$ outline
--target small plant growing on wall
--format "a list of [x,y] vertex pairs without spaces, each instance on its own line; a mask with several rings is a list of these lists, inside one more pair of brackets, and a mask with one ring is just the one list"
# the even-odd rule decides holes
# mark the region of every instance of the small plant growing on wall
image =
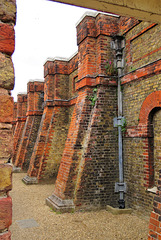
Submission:
[[88,98],[91,102],[91,104],[94,108],[97,98],[97,88],[95,88],[93,89],[93,93],[90,97],[89,95]]
[[[124,117],[120,117],[122,118],[120,119],[116,117],[114,119],[114,127],[119,127],[120,125],[121,129],[121,130],[123,133],[126,132],[127,123],[125,118]],[[120,120],[122,121],[117,121]]]
[[106,74],[110,76],[115,75],[117,75],[117,71],[118,72],[116,67],[114,66],[114,62],[110,61],[106,60],[108,61],[105,61],[105,64]]
[[121,130],[123,133],[127,131],[126,130],[127,123],[125,118],[124,119],[123,117],[122,122]]

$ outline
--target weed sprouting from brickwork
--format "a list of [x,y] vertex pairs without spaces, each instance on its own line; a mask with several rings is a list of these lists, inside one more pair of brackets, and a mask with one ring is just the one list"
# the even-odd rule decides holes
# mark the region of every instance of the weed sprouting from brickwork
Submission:
[[105,60],[105,64],[106,74],[110,76],[113,75],[117,75],[118,72],[116,67],[114,66],[114,62],[110,61],[107,60],[106,62]]
[[93,94],[91,96],[87,96],[87,98],[91,101],[91,105],[94,107],[97,100],[97,88],[94,88],[93,90]]
[[123,125],[121,127],[121,131],[123,132],[127,131],[126,130],[127,123],[125,118],[123,118],[122,122],[123,120]]

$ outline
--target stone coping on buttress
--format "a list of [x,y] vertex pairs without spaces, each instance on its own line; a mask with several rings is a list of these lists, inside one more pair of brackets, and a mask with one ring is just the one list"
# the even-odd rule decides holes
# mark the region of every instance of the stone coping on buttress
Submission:
[[18,173],[22,172],[21,168],[19,167],[13,166],[13,173]]
[[53,210],[57,212],[63,212],[61,213],[69,212],[73,212],[75,210],[75,206],[73,202],[73,200],[69,199],[63,200],[58,197],[54,194],[53,195],[47,198],[46,199],[46,205],[50,207]]
[[26,185],[37,184],[38,184],[38,179],[35,177],[25,176],[22,180]]
[[17,96],[18,95],[27,95],[27,92],[18,92]]
[[108,13],[97,11],[87,11],[87,13],[86,11],[78,21],[75,26],[77,27],[83,19],[87,16],[91,17],[95,17],[99,14],[107,15],[110,16],[114,17],[119,18],[120,16],[116,14]]
[[30,79],[29,78],[28,83],[31,82],[44,82],[44,80],[42,79]]
[[61,57],[57,56],[52,58],[53,57],[49,57],[45,60],[44,64],[45,66],[46,62],[50,61],[49,62],[59,61],[63,61],[68,62],[74,57],[78,54],[78,49],[76,52],[72,54],[69,58]]

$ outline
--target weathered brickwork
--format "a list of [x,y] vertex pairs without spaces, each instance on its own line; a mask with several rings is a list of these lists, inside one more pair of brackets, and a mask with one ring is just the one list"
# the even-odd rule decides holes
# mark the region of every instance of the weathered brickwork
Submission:
[[10,23],[15,24],[16,20],[16,7],[15,0],[11,0],[7,1],[7,5],[6,2],[6,0],[1,0],[0,7],[1,11],[0,9],[0,18],[2,22],[6,23]]
[[[86,133],[82,135],[82,133],[77,141],[78,146],[79,142],[83,145],[81,151],[80,159],[78,165],[78,171],[76,179],[76,184],[74,192],[74,200],[75,204],[82,207],[82,205],[87,205],[87,209],[91,204],[91,207],[103,207],[109,204],[112,206],[117,206],[117,196],[118,195],[114,194],[113,188],[114,184],[118,177],[118,162],[116,161],[117,157],[117,148],[116,141],[117,137],[116,130],[113,129],[113,117],[116,116],[116,89],[109,87],[101,86],[98,90],[98,99],[96,104],[94,108],[89,116],[89,120],[85,118],[83,120],[87,126]],[[80,131],[83,126],[82,122]],[[89,111],[87,106],[86,105],[87,111]],[[110,154],[108,153],[110,148]],[[110,167],[113,166],[113,169]]]
[[11,123],[13,118],[13,98],[11,96],[7,95],[0,94],[1,109],[0,110],[0,122],[9,123]]
[[4,87],[5,89],[12,90],[14,85],[14,70],[11,58],[7,55],[3,53],[0,53],[0,85]]
[[[120,15],[119,24],[119,33],[120,35],[124,35],[131,30],[131,32],[134,27],[135,26],[140,23],[140,21],[132,17],[130,18],[125,17],[121,16]],[[136,32],[136,29],[135,30]]]
[[0,183],[0,193],[3,193],[4,194],[12,189],[12,177],[11,179],[12,173],[12,166],[5,164],[1,164],[0,167],[0,180],[1,178]]
[[0,164],[5,163],[11,155],[12,158],[13,150],[13,141],[12,128],[12,124],[10,123],[11,124],[5,123],[0,123],[0,146],[1,144],[0,153]]
[[155,195],[153,205],[153,211],[151,213],[149,227],[149,231],[148,240],[150,240],[157,239],[157,240],[161,239],[161,191],[160,193],[161,187],[161,171],[160,169],[159,174],[158,186],[157,193]]
[[[152,61],[154,61],[154,59],[158,59],[160,56],[161,50],[161,46],[160,42],[158,38],[158,34],[160,34],[160,27],[157,25],[154,24],[150,26],[152,27],[146,31],[138,37],[137,36],[132,40],[131,41],[132,61],[135,62],[137,61],[137,63],[136,67],[144,65]],[[146,40],[146,39],[148,39],[148,44]],[[149,37],[152,36],[153,36],[153,38]],[[151,56],[152,55],[154,56]]]
[[16,18],[16,1],[12,0],[7,1],[3,0],[0,3],[0,176],[0,212],[0,239],[5,240],[5,239],[10,240],[12,235],[8,229],[12,222],[12,201],[9,196],[9,192],[12,187],[12,176],[11,178],[12,167],[4,164],[13,154],[13,138],[12,131],[13,109],[13,99],[10,95],[9,90],[12,90],[14,86],[14,71],[11,56],[14,50],[14,37],[15,39],[14,30],[14,26]]
[[125,60],[126,64],[126,68],[125,68],[127,72],[132,71],[136,69],[154,61],[160,59],[160,54],[161,48],[159,39],[160,31],[160,25],[148,23],[146,22],[142,22],[139,24],[134,28],[126,34],[126,55]]
[[45,165],[43,163],[42,168],[41,170],[40,168],[39,176],[43,177],[44,179],[56,177],[57,175],[60,162],[62,155],[69,126],[70,118],[69,111],[69,107],[62,107],[57,106],[59,107],[55,107],[54,112],[52,117],[52,121],[50,127],[49,135],[44,155],[44,159],[46,160]]
[[14,135],[14,145],[13,160],[12,158],[13,163],[15,163],[18,149],[19,149],[19,145],[22,135],[23,130],[25,125],[26,119],[27,103],[27,94],[18,94],[17,101],[17,117],[15,130]]
[[1,40],[0,45],[0,52],[5,53],[9,55],[12,55],[13,54],[15,41],[14,36],[14,28],[11,24],[5,23],[0,23],[0,36]]
[[[77,27],[78,57],[79,55],[78,70],[78,79],[76,79],[76,89],[78,93],[77,101],[73,113],[63,154],[60,165],[55,187],[54,194],[47,199],[47,204],[52,207],[57,206],[59,209],[59,202],[57,205],[57,200],[63,203],[67,200],[73,200],[75,206],[82,208],[99,208],[104,206],[108,203],[116,207],[117,197],[114,193],[114,182],[117,181],[118,175],[117,148],[117,136],[116,129],[113,128],[113,118],[117,115],[116,86],[115,77],[106,75],[105,62],[108,59],[113,60],[113,55],[110,46],[111,37],[115,34],[111,28],[118,30],[116,23],[118,19],[107,16],[98,15],[96,18],[88,16],[81,21]],[[95,91],[97,95],[97,101],[94,107],[90,103],[89,98],[93,96]],[[110,147],[111,153],[108,152]],[[112,21],[111,27],[110,20]]]
[[154,149],[153,155],[154,154],[153,158],[155,162],[154,163],[154,172],[155,186],[157,186],[157,182],[159,178],[159,171],[161,168],[161,160],[160,162],[161,158],[161,125],[160,121],[161,117],[161,110],[157,111],[154,114],[152,124],[153,122],[153,129],[154,135],[153,139]]
[[[160,161],[161,153],[160,141],[161,129],[160,119],[161,115],[161,64],[160,53],[161,49],[160,40],[160,26],[154,23],[142,22],[132,18],[119,17],[100,14],[94,16],[86,15],[77,26],[77,35],[78,53],[70,59],[48,59],[44,66],[44,96],[43,113],[38,131],[38,124],[32,136],[29,130],[32,128],[31,114],[27,114],[27,118],[23,140],[15,130],[16,144],[21,139],[21,152],[19,156],[21,168],[23,159],[27,159],[26,170],[29,166],[27,176],[23,179],[27,183],[33,183],[33,179],[39,180],[57,177],[53,195],[47,198],[47,204],[54,209],[65,211],[73,207],[90,209],[104,207],[109,204],[117,208],[118,195],[114,193],[114,186],[118,179],[118,161],[117,128],[113,128],[113,118],[117,116],[117,77],[107,71],[107,62],[114,62],[116,58],[115,53],[111,48],[111,42],[116,35],[122,35],[125,39],[125,47],[123,55],[124,70],[121,79],[123,98],[123,114],[126,120],[126,130],[123,134],[124,180],[127,184],[126,207],[130,207],[146,215],[152,211],[152,202],[154,206],[153,212],[151,213],[149,239],[160,239],[160,178],[157,195],[153,192],[156,188],[159,176],[158,171],[161,167]],[[28,105],[28,112],[32,112],[34,108],[34,102],[38,102],[33,92],[28,99],[32,101]]]
[[[125,70],[127,74],[122,78],[123,94],[123,111],[127,124],[127,131],[124,138],[124,164],[125,178],[128,185],[127,200],[128,205],[140,211],[148,213],[151,211],[154,194],[146,190],[152,188],[157,182],[158,171],[157,167],[159,167],[159,138],[157,137],[159,134],[159,120],[157,120],[156,116],[160,107],[160,89],[161,91],[160,85],[161,77],[159,53],[159,42],[156,42],[156,36],[159,36],[160,32],[160,26],[148,23],[139,23],[130,31],[125,35],[126,41],[125,59],[126,65]],[[131,70],[131,74],[127,72]],[[150,38],[147,36],[154,36]]]
[[20,142],[15,160],[15,166],[20,167],[23,169],[28,170],[29,165],[34,145],[36,140],[37,134],[39,127],[43,110],[42,111],[44,92],[44,83],[42,82],[34,81],[28,83],[28,90],[27,99],[28,101],[27,106],[26,121],[22,134]]
[[[69,60],[48,60],[44,66],[45,85],[44,88],[44,110],[40,125],[39,131],[30,162],[28,173],[28,177],[36,177],[38,180],[42,179],[47,180],[45,179],[55,178],[57,174],[65,143],[66,139],[72,112],[73,106],[76,100],[75,84],[74,82],[77,75],[77,71],[78,63],[77,54]],[[29,183],[29,181],[26,182]]]

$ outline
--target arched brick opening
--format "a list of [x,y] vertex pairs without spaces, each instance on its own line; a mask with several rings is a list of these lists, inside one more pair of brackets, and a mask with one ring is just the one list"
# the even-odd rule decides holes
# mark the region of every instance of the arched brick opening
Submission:
[[140,111],[139,120],[139,125],[147,125],[148,127],[149,115],[150,113],[154,108],[161,107],[161,91],[156,91],[147,96],[143,103]]
[[144,162],[144,185],[146,188],[150,188],[154,186],[155,182],[154,159],[154,133],[153,120],[154,116],[161,108],[161,91],[156,91],[147,96],[143,103],[140,111],[139,120],[139,129],[141,129],[142,133],[145,137],[144,146],[144,158],[143,156]]
[[[157,185],[158,176],[157,172],[159,172],[159,168],[158,170],[156,169],[158,165],[159,164],[155,164],[158,162],[156,156],[156,152],[158,149],[157,144],[158,146],[156,134],[157,132],[157,135],[160,129],[158,122],[159,119],[156,119],[156,117],[160,111],[161,109],[160,107],[156,107],[154,108],[153,108],[149,115],[148,130],[149,134],[148,135],[148,154],[149,172],[149,187],[152,187]],[[156,127],[159,127],[159,129],[156,129]]]
[[159,108],[157,107],[152,110],[150,114],[150,120],[149,118],[150,123],[149,123],[151,126],[152,136],[151,140],[152,139],[151,145],[152,149],[152,156],[151,156],[153,159],[154,179],[153,178],[154,183],[154,186],[157,186],[159,178],[159,171],[161,168],[161,160],[160,162],[161,156],[161,120],[160,122],[161,116],[161,108]]

